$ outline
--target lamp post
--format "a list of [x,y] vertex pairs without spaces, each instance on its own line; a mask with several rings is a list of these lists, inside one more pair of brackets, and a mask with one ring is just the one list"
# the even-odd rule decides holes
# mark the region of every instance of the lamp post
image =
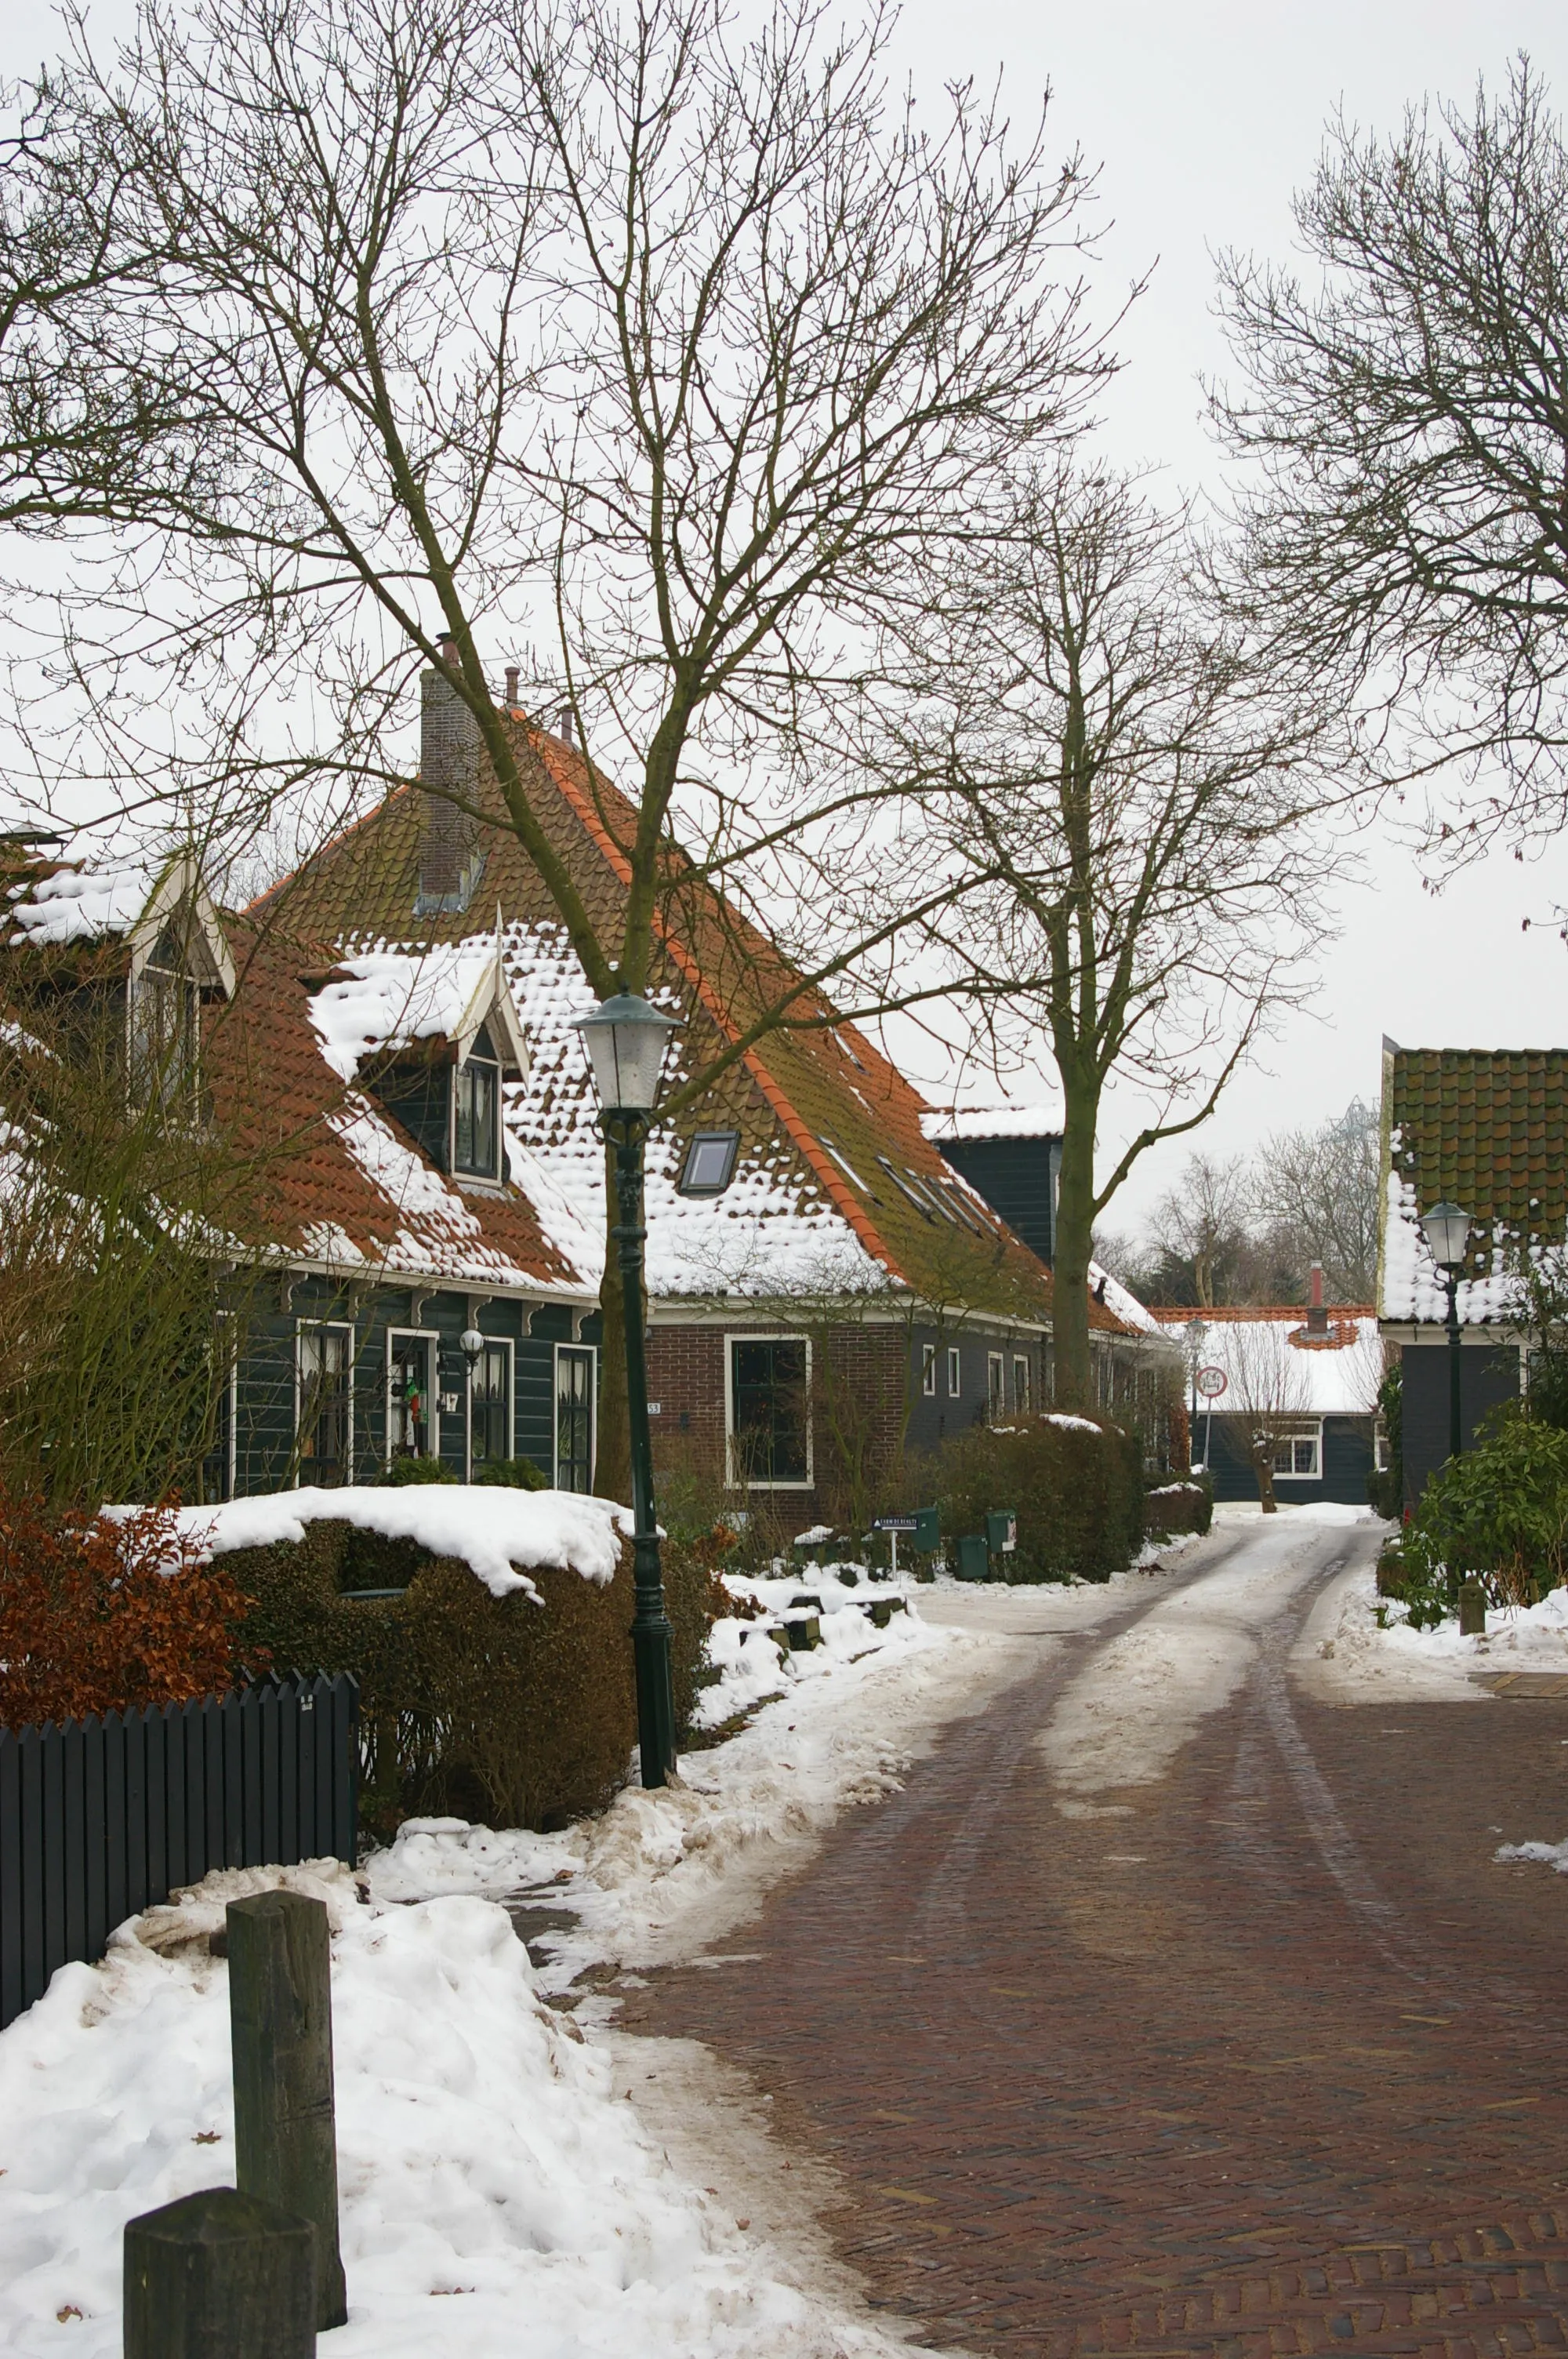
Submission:
[[632,1629],[637,1701],[641,1776],[643,1788],[662,1787],[675,1765],[675,1723],[669,1624],[665,1614],[653,1477],[644,1346],[643,1248],[646,1234],[643,1214],[643,1154],[668,1037],[678,1026],[639,996],[621,993],[576,1023],[587,1047],[600,1106],[600,1129],[613,1150],[619,1220],[613,1228],[622,1272],[633,1513],[634,1614]]
[[1184,1327],[1183,1333],[1190,1376],[1189,1467],[1192,1460],[1192,1440],[1195,1436],[1197,1401],[1196,1376],[1201,1358],[1203,1345],[1208,1331],[1207,1324],[1195,1314]]
[[485,1337],[471,1325],[462,1334],[460,1340],[467,1368],[466,1416],[465,1420],[465,1482],[471,1484],[473,1477],[472,1426],[473,1384],[478,1363],[484,1348]]
[[1443,1200],[1422,1216],[1422,1226],[1434,1262],[1444,1274],[1446,1291],[1446,1319],[1449,1361],[1450,1397],[1450,1459],[1457,1459],[1463,1449],[1461,1401],[1461,1331],[1457,1310],[1457,1286],[1471,1233],[1471,1216],[1455,1203]]

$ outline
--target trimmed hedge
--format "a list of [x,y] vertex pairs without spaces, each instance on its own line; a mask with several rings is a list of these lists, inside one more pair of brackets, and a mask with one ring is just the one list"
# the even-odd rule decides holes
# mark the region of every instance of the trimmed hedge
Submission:
[[1191,1477],[1169,1482],[1147,1492],[1145,1498],[1145,1528],[1150,1537],[1165,1537],[1187,1533],[1206,1534],[1211,1527],[1214,1506],[1212,1483],[1206,1478]]
[[[405,1817],[451,1814],[491,1823],[547,1830],[604,1806],[628,1777],[637,1734],[630,1631],[633,1605],[629,1544],[613,1581],[602,1588],[570,1571],[534,1571],[542,1606],[520,1593],[496,1599],[464,1562],[326,1519],[308,1526],[304,1539],[226,1552],[222,1566],[251,1601],[245,1641],[268,1647],[275,1665],[351,1673],[359,1680],[365,1762],[361,1816],[372,1832],[387,1839]],[[694,1551],[665,1551],[666,1594],[673,1632],[677,1726],[692,1709],[714,1607],[711,1576]],[[384,1597],[345,1596],[358,1590],[395,1591]]]
[[1017,1416],[1006,1426],[975,1426],[945,1442],[938,1455],[943,1533],[953,1538],[984,1530],[987,1511],[1012,1508],[1017,1516],[1017,1550],[1006,1560],[1010,1582],[1028,1583],[1079,1578],[1101,1582],[1133,1560],[1143,1543],[1145,1492],[1141,1449],[1137,1438],[1108,1421],[1037,1416]]

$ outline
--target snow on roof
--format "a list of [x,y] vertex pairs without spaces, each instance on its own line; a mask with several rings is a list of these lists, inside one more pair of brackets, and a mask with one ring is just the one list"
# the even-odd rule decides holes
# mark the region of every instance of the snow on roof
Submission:
[[920,1117],[923,1132],[930,1142],[1012,1138],[1053,1137],[1061,1136],[1065,1119],[1059,1100],[1044,1105],[1007,1105],[933,1110]]
[[538,1603],[540,1594],[527,1572],[544,1568],[570,1571],[600,1586],[611,1581],[620,1560],[621,1534],[631,1532],[631,1512],[609,1501],[580,1494],[435,1484],[381,1487],[305,1488],[178,1511],[181,1528],[203,1541],[210,1554],[303,1538],[308,1522],[337,1519],[391,1538],[410,1538],[434,1554],[463,1560],[496,1597],[520,1590]]
[[[647,1277],[651,1292],[664,1297],[883,1295],[894,1283],[782,1139],[758,1146],[743,1142],[730,1185],[720,1198],[689,1199],[676,1190],[686,1142],[655,1127],[646,1149]],[[563,1219],[601,1256],[604,1229],[604,1152],[587,1053],[574,1020],[596,1004],[562,928],[515,921],[503,931],[507,977],[531,1046],[528,1080],[506,1091],[508,1131],[553,1187],[555,1211],[534,1196],[542,1223],[553,1237],[552,1220]]]
[[492,1009],[500,1016],[510,1038],[496,1045],[524,1060],[514,1011],[508,1006],[496,939],[480,936],[416,951],[381,950],[342,960],[343,974],[311,995],[310,1016],[327,1061],[341,1079],[349,1082],[366,1055],[407,1047],[418,1040],[446,1037],[464,1050]]
[[21,942],[40,947],[123,935],[132,929],[146,907],[155,881],[155,868],[144,856],[59,868],[51,874],[13,888],[11,914]]
[[[1391,1168],[1387,1174],[1381,1262],[1381,1313],[1390,1322],[1444,1323],[1447,1316],[1446,1283],[1432,1256],[1422,1225],[1415,1183]],[[1461,1325],[1508,1324],[1514,1313],[1519,1286],[1495,1253],[1493,1266],[1487,1274],[1461,1278],[1456,1290],[1456,1310]]]
[[[1304,1343],[1306,1310],[1298,1305],[1196,1311],[1187,1308],[1162,1311],[1158,1322],[1179,1343],[1183,1327],[1196,1316],[1207,1325],[1198,1365],[1217,1368],[1227,1376],[1227,1389],[1211,1402],[1216,1414],[1271,1412],[1302,1416],[1371,1415],[1385,1365],[1376,1315],[1364,1306],[1328,1310],[1329,1337]],[[1199,1410],[1209,1406],[1199,1394]]]
[[1145,1334],[1163,1336],[1166,1332],[1160,1320],[1129,1289],[1098,1264],[1091,1261],[1089,1267],[1090,1290],[1125,1324]]

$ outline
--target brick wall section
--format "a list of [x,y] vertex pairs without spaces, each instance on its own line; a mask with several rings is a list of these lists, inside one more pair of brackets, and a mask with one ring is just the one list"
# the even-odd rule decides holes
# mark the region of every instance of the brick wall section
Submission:
[[[837,1473],[846,1451],[854,1452],[869,1474],[887,1465],[899,1447],[904,1418],[907,1339],[903,1327],[849,1325],[813,1334],[814,1489],[759,1495],[758,1506],[773,1497],[784,1522],[798,1518],[798,1529],[819,1520],[838,1520],[843,1511],[842,1481]],[[730,1334],[799,1332],[760,1319],[737,1317],[733,1328],[656,1325],[648,1337],[649,1397],[660,1408],[652,1424],[656,1475],[687,1467],[698,1467],[715,1483],[722,1480],[725,1443],[725,1360]]]

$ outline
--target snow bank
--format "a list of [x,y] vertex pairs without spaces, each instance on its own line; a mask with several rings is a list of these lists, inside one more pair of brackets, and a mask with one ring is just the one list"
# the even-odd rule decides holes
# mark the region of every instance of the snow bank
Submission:
[[[286,1878],[327,1898],[334,1922],[333,1987],[342,2241],[351,2316],[330,2343],[341,2359],[822,2359],[893,2350],[880,2328],[832,2310],[786,2279],[787,2260],[749,2241],[718,2200],[680,2180],[612,2081],[613,2060],[546,2004],[505,1912],[480,1899],[455,1897],[403,1908],[362,1905],[346,1870],[324,1861]],[[67,1966],[41,2002],[0,2038],[0,2344],[19,2359],[67,2349],[88,2359],[120,2352],[121,2232],[127,2218],[208,2185],[233,2180],[227,1966],[207,1954],[204,1934],[228,1897],[270,1879],[219,1874],[196,1889],[190,1905],[124,1930],[103,1967]]]
[[392,1538],[412,1539],[434,1553],[464,1560],[497,1597],[520,1589],[537,1601],[538,1593],[526,1570],[570,1570],[602,1586],[612,1579],[619,1559],[621,1535],[632,1529],[631,1511],[593,1496],[556,1491],[531,1493],[499,1485],[414,1484],[395,1487],[310,1487],[179,1511],[180,1527],[202,1539],[211,1554],[280,1541],[300,1541],[308,1522],[333,1518]]

